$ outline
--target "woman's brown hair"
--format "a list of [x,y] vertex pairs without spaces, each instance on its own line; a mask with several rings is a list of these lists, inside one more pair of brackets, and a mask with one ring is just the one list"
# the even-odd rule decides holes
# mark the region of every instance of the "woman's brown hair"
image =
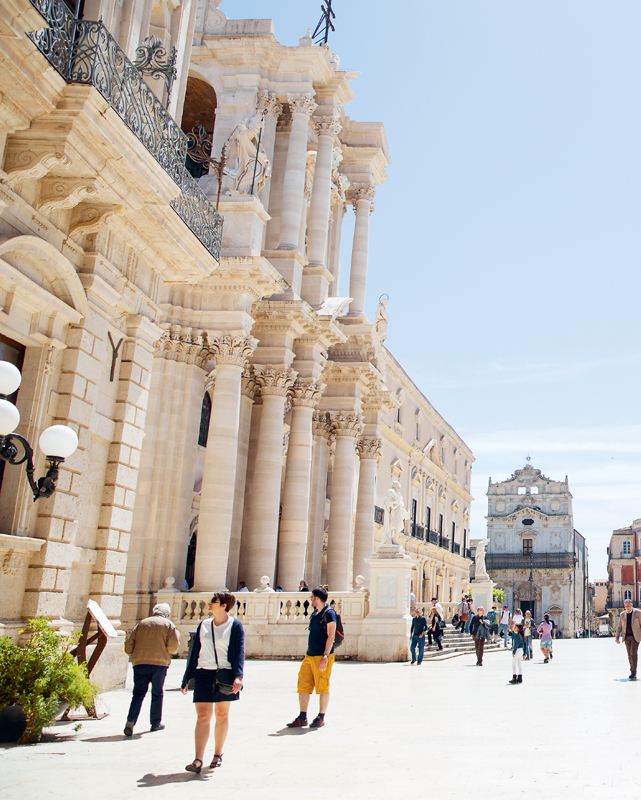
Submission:
[[230,593],[226,592],[215,592],[211,599],[211,603],[218,601],[221,606],[225,606],[227,613],[233,608],[236,603],[236,599],[234,595]]

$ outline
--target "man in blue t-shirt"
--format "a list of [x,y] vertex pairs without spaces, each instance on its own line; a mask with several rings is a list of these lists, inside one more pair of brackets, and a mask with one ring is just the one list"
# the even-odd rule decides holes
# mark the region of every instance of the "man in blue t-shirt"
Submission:
[[336,630],[336,614],[327,604],[328,593],[322,586],[312,590],[312,603],[315,609],[310,619],[307,653],[300,668],[298,680],[298,689],[300,713],[287,727],[294,728],[307,726],[307,712],[311,696],[314,689],[319,696],[319,714],[310,725],[311,729],[324,726],[324,718],[329,702],[329,688],[331,672],[334,660],[333,649]]

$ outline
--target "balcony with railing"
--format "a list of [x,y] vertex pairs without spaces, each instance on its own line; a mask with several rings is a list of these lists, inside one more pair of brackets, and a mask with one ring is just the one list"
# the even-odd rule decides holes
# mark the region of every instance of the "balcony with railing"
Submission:
[[410,535],[413,537],[425,541],[425,528],[421,525],[412,521],[410,528]]
[[50,26],[28,34],[34,44],[67,83],[93,86],[104,98],[123,122],[180,188],[180,194],[169,204],[217,261],[220,257],[223,220],[202,190],[186,169],[187,137],[145,81],[142,72],[134,65],[102,22],[76,19],[62,0],[29,0]]
[[568,553],[533,553],[532,555],[514,554],[486,554],[486,566],[488,570],[529,569],[557,568],[562,569],[574,568],[575,559],[574,554],[570,552]]

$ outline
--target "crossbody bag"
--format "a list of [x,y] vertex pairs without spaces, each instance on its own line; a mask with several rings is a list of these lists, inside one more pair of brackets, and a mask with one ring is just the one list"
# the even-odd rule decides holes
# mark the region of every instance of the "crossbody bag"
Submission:
[[[234,677],[232,668],[220,668],[219,663],[216,646],[215,637],[214,621],[212,618],[212,638],[217,668],[215,678],[215,690],[225,695],[232,695],[237,693],[233,690]],[[231,630],[230,632],[230,644],[231,642]]]

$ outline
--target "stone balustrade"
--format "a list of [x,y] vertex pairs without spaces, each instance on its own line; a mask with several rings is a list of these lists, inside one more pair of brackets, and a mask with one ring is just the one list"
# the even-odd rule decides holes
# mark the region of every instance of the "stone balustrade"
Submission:
[[[450,623],[454,614],[456,614],[458,610],[458,603],[454,602],[443,602],[439,601],[443,609],[444,617],[446,622]],[[431,601],[425,601],[423,602],[417,602],[417,606],[421,609],[421,613],[427,618],[429,615],[432,605]]]

